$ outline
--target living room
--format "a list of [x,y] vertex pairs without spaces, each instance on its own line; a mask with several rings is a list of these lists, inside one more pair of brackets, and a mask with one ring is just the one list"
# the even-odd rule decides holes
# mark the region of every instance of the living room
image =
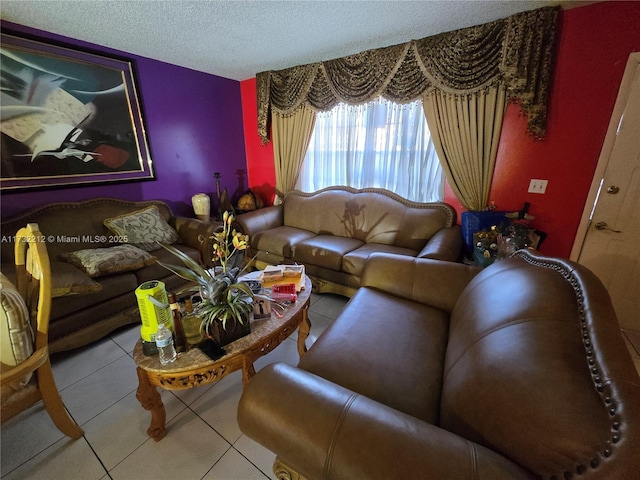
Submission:
[[[194,217],[191,196],[202,191],[215,199],[217,194],[214,173],[219,173],[221,186],[235,199],[250,188],[266,204],[273,202],[276,182],[272,142],[264,144],[258,134],[256,71],[246,78],[232,79],[175,65],[133,53],[125,49],[118,50],[50,32],[12,16],[9,8],[2,8],[2,33],[14,33],[133,59],[148,142],[156,178],[151,181],[110,183],[66,188],[2,191],[0,208],[2,220],[53,202],[73,202],[98,197],[115,197],[129,201],[164,200],[178,216]],[[540,141],[527,134],[527,120],[516,103],[506,109],[489,197],[499,210],[518,211],[528,202],[537,227],[548,234],[540,249],[545,255],[568,259],[572,254],[629,55],[640,50],[640,2],[585,2],[562,10],[546,136]],[[41,478],[49,468],[47,458],[75,448],[65,439],[48,432],[56,440],[23,460],[38,456],[36,469],[12,470],[7,478]],[[332,319],[344,303],[340,298],[314,296],[313,303],[320,318]],[[267,466],[266,471],[245,458],[252,471],[236,478],[263,478],[272,474]],[[544,195],[527,192],[531,179],[547,179],[548,185]],[[464,208],[451,189],[446,188],[444,200],[455,208],[459,218]],[[171,455],[174,444],[153,452],[150,463]],[[126,352],[135,334],[128,331],[119,347]],[[94,478],[124,478],[103,465],[103,475]],[[58,368],[73,370],[72,362],[63,357]],[[180,403],[190,404],[187,396],[168,407],[177,410]],[[60,475],[74,479],[73,470],[67,466]],[[238,401],[238,381],[228,394]],[[214,400],[224,402],[228,392],[220,391]],[[112,355],[101,350],[94,355]],[[117,344],[120,337],[107,340]]]
[[[637,2],[596,2],[564,11],[549,110],[548,134],[544,141],[536,141],[526,133],[526,120],[517,105],[507,107],[489,199],[501,210],[518,211],[526,201],[531,203],[530,213],[536,217],[536,226],[549,234],[541,250],[546,254],[569,258],[618,89],[623,72],[629,54],[637,49],[635,17]],[[147,133],[157,179],[151,182],[113,184],[45,191],[3,192],[1,211],[3,219],[51,201],[74,201],[106,195],[131,200],[162,198],[170,202],[178,214],[192,214],[190,199],[194,193],[204,192],[215,196],[214,172],[221,172],[221,186],[231,193],[251,188],[267,202],[273,201],[275,179],[271,145],[263,145],[257,133],[256,77],[235,81],[129,54],[136,62],[140,98],[143,104]],[[24,26],[8,24],[5,20],[4,28],[13,27],[17,30],[79,45],[88,44]],[[545,195],[527,193],[531,178],[548,179],[549,185]],[[444,200],[462,212],[460,203],[448,189]],[[180,89],[173,88],[177,81],[183,85]]]

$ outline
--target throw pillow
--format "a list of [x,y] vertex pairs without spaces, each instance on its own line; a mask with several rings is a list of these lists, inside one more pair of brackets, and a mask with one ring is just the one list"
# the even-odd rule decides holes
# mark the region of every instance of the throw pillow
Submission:
[[[34,337],[29,318],[29,312],[24,300],[15,287],[4,274],[0,273],[0,339],[1,371],[7,371],[22,363],[30,357],[34,350]],[[31,373],[21,379],[11,383],[10,387],[17,391],[22,388],[30,381]]]
[[91,277],[97,277],[108,274],[139,269],[146,265],[152,264],[156,262],[156,258],[145,251],[133,245],[126,244],[107,248],[89,249],[80,250],[73,252],[62,254],[61,258],[82,270]]
[[145,250],[150,251],[159,248],[158,242],[171,244],[177,242],[179,238],[177,231],[167,223],[156,206],[153,205],[144,209],[104,220],[104,225],[117,236],[122,238],[126,243],[133,244]]
[[98,283],[83,272],[69,263],[58,261],[51,261],[52,285],[52,297],[59,297],[67,295],[98,292],[102,289],[102,285]]

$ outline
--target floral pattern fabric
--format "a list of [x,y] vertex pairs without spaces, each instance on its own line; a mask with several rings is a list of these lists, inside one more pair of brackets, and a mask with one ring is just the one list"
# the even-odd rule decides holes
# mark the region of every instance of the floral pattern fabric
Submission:
[[157,242],[172,244],[178,241],[179,236],[176,230],[168,224],[161,214],[157,206],[153,205],[144,209],[133,212],[113,218],[105,219],[104,225],[124,242],[134,245],[146,251],[151,251],[161,247]]
[[103,275],[126,271],[135,270],[156,262],[156,257],[143,250],[132,245],[120,245],[112,247],[93,249],[86,249],[64,254],[60,257],[82,270],[91,277],[98,277]]
[[332,60],[257,74],[258,112],[258,132],[264,142],[268,141],[268,125],[270,112],[277,112],[283,115],[291,114],[304,104],[317,111],[328,111],[339,103],[361,104],[381,96],[398,103],[406,103],[416,100],[435,89],[454,95],[466,95],[477,92],[490,86],[505,85],[510,101],[518,101],[528,118],[528,132],[536,137],[543,138],[546,128],[547,108],[560,7],[545,7],[482,25],[440,34],[398,45],[368,51]]

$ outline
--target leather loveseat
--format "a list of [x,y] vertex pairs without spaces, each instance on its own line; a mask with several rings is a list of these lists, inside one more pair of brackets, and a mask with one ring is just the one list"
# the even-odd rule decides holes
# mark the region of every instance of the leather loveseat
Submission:
[[249,236],[249,257],[254,256],[258,269],[270,264],[293,263],[303,264],[316,292],[331,292],[351,296],[359,286],[364,265],[371,254],[381,252],[417,257],[454,261],[459,260],[463,242],[460,228],[456,223],[456,211],[446,203],[419,203],[409,201],[389,191],[381,189],[353,189],[349,187],[331,187],[312,193],[293,191],[288,193],[281,204],[236,216],[236,228]]
[[[11,279],[15,275],[13,244],[12,239],[18,229],[29,223],[37,223],[43,235],[42,241],[46,242],[52,270],[53,296],[49,332],[49,349],[51,353],[77,348],[99,339],[121,326],[141,322],[134,289],[148,280],[159,280],[164,282],[168,290],[177,288],[185,282],[158,264],[157,260],[175,263],[175,257],[154,242],[156,235],[175,245],[195,259],[204,263],[211,263],[211,240],[215,225],[190,218],[174,216],[169,206],[161,201],[132,202],[113,198],[97,198],[80,202],[50,204],[24,213],[2,222],[1,271]],[[136,243],[131,236],[131,228],[141,227],[148,244]],[[76,252],[95,252],[99,255],[116,246],[109,254],[110,258],[101,257],[94,261]],[[136,249],[120,245],[133,242]],[[108,218],[112,220],[110,229],[104,223]]]
[[481,271],[462,264],[384,255],[372,256],[363,272],[362,287],[296,366],[274,363],[259,371],[246,386],[239,404],[238,419],[241,431],[278,455],[274,470],[281,479],[488,479],[637,479],[640,466],[640,379],[623,340],[609,296],[600,281],[589,271],[576,264],[523,250]]

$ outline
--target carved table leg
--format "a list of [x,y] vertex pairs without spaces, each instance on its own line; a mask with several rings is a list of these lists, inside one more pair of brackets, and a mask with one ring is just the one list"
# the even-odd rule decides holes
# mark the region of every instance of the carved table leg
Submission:
[[302,357],[307,351],[306,340],[310,333],[311,324],[308,315],[309,303],[303,307],[302,312],[303,318],[299,326],[298,331],[298,348],[299,356]]
[[277,480],[307,480],[301,475],[295,471],[286,464],[277,456],[274,461],[273,467],[273,471],[276,476]]
[[246,386],[250,379],[254,376],[256,372],[252,361],[245,356],[243,359],[242,377],[243,387]]
[[137,371],[139,385],[136,393],[136,397],[144,409],[151,411],[151,424],[146,433],[156,441],[161,440],[166,434],[165,423],[166,425],[166,411],[156,387],[150,384],[146,372],[138,366]]

